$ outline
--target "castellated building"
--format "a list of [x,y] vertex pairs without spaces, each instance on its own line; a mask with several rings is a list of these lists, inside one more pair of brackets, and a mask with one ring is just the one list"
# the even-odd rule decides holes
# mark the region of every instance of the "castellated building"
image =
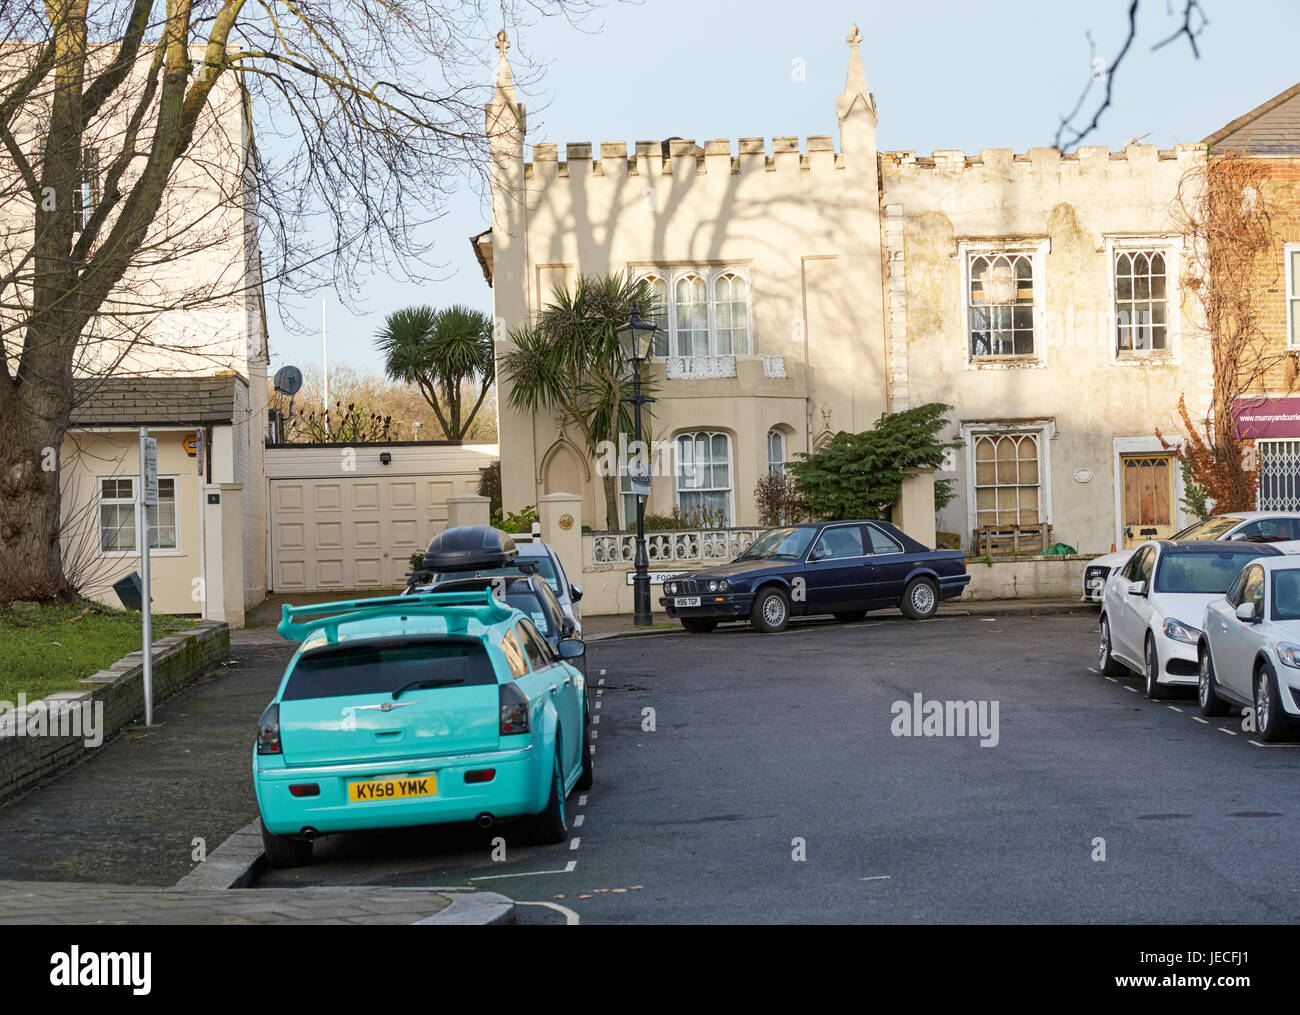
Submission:
[[[1088,553],[1170,534],[1185,524],[1180,469],[1156,433],[1177,440],[1180,395],[1195,419],[1208,409],[1212,372],[1195,302],[1180,284],[1182,244],[1171,209],[1181,180],[1203,159],[1199,146],[1054,149],[911,152],[877,150],[879,112],[861,63],[857,28],[851,30],[844,92],[834,98],[834,134],[728,139],[553,144],[528,138],[526,108],[516,97],[503,36],[495,95],[486,112],[492,144],[492,224],[473,242],[493,292],[500,356],[509,348],[508,332],[534,318],[557,288],[583,277],[625,272],[652,280],[666,308],[649,370],[655,385],[653,436],[674,443],[675,469],[653,477],[646,513],[708,509],[732,527],[758,526],[755,483],[842,431],[869,430],[882,413],[933,402],[951,404],[949,438],[962,443],[934,478],[954,481],[937,525],[972,556],[988,547],[1069,545]],[[598,531],[635,525],[635,498],[620,496],[619,518],[608,518],[596,460],[553,414],[512,411],[508,382],[498,374],[503,506],[515,511],[557,491],[582,494],[582,522]]]

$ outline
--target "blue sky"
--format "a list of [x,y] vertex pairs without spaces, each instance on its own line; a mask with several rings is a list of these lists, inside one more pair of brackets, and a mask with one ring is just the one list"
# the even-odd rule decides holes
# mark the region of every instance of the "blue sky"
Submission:
[[[836,134],[835,98],[844,85],[849,24],[859,23],[865,72],[880,112],[880,150],[1015,149],[1052,145],[1060,116],[1069,112],[1089,78],[1089,29],[1099,55],[1109,63],[1122,43],[1127,27],[1127,0],[1002,0],[980,3],[922,0],[907,3],[815,2],[648,0],[644,3],[612,3],[576,27],[558,18],[526,26],[512,42],[511,58],[524,54],[541,67],[540,76],[518,95],[529,107],[529,142],[629,141],[679,136],[696,139]],[[1082,143],[1118,147],[1140,134],[1161,147],[1198,140],[1300,80],[1300,20],[1294,0],[1200,0],[1209,22],[1199,38],[1199,61],[1182,38],[1154,52],[1150,48],[1180,25],[1182,0],[1143,0],[1138,39],[1116,80],[1116,97],[1098,132]],[[272,367],[321,363],[320,298],[328,300],[329,362],[377,370],[372,338],[388,312],[414,303],[464,303],[491,312],[491,296],[467,240],[488,224],[488,209],[468,183],[460,186],[440,219],[425,228],[433,231],[432,282],[406,282],[378,273],[362,280],[363,305],[349,309],[333,291],[318,293],[291,329],[271,307]],[[494,76],[496,51],[484,53],[484,100]]]

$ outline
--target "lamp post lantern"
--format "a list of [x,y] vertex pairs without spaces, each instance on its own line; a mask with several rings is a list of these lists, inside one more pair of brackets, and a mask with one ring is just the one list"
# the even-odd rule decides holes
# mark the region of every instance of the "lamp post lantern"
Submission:
[[653,336],[658,329],[656,325],[641,318],[637,309],[633,307],[627,324],[618,326],[615,333],[632,370],[633,392],[632,397],[621,399],[633,406],[635,452],[632,461],[637,463],[637,472],[632,474],[630,462],[628,466],[632,489],[637,497],[634,591],[634,626],[647,627],[652,625],[650,585],[644,530],[645,497],[649,494],[649,459],[642,442],[642,405],[655,401],[641,394],[641,365],[649,356]]

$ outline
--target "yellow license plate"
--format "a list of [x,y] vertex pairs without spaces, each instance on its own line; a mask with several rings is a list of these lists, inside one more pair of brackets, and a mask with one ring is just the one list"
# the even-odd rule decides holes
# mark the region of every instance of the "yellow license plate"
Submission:
[[348,802],[364,802],[436,795],[436,779],[432,776],[387,779],[348,783]]

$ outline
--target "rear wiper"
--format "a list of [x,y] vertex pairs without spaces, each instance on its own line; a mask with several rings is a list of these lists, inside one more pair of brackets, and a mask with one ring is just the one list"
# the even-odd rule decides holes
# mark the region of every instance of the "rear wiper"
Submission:
[[463,678],[454,679],[434,680],[426,679],[409,682],[391,693],[394,700],[398,699],[405,691],[412,689],[429,689],[465,683]]

